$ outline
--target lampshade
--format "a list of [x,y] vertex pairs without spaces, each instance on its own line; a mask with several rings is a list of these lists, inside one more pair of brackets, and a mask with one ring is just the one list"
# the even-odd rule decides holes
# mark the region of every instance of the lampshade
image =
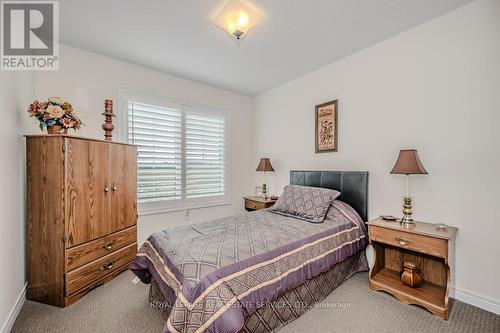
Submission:
[[272,166],[269,158],[261,158],[258,166],[256,170],[257,171],[274,171],[273,167]]
[[417,150],[413,149],[409,149],[405,150],[400,150],[398,158],[390,174],[428,174],[421,162],[418,155]]

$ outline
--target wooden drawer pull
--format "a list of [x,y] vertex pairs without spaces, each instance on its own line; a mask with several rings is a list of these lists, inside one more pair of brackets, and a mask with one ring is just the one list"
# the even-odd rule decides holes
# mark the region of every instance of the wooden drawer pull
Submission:
[[113,240],[112,242],[108,242],[104,243],[103,248],[107,249],[108,250],[112,249],[115,243]]
[[395,240],[398,241],[400,245],[404,246],[409,245],[410,241],[407,239],[400,237],[395,237]]
[[254,204],[250,207],[254,209],[256,208],[256,205]]
[[105,263],[103,267],[106,269],[108,269],[108,270],[113,268],[113,262],[109,262]]

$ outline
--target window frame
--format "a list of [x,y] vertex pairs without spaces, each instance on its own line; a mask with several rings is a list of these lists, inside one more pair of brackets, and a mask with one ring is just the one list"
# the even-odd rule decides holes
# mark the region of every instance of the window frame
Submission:
[[[134,100],[161,107],[179,109],[182,113],[181,142],[182,170],[182,195],[181,199],[137,203],[138,216],[142,216],[166,213],[171,212],[205,208],[231,204],[231,189],[230,185],[231,175],[231,159],[229,133],[230,135],[230,114],[222,109],[168,98],[127,89],[123,89],[121,95],[121,113],[123,116],[119,124],[120,128],[123,132],[123,140],[128,143],[129,141],[129,116],[128,101]],[[225,170],[224,195],[193,198],[186,198],[186,149],[185,145],[186,135],[186,116],[187,112],[224,117],[225,123]]]

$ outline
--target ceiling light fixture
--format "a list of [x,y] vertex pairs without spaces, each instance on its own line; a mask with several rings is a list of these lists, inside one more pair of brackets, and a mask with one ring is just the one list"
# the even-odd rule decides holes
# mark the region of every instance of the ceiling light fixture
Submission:
[[256,9],[244,1],[240,0],[230,0],[216,15],[214,18],[214,23],[228,32],[231,36],[237,40],[244,38],[249,31],[262,19],[263,15]]

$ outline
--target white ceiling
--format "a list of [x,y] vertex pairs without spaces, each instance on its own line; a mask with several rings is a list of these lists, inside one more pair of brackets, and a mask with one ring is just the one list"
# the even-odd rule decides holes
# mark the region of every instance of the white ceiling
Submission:
[[60,0],[60,38],[63,43],[180,76],[249,95],[254,95],[281,84],[411,28],[466,4],[472,0],[247,0],[266,15],[264,19],[239,45],[222,30],[211,23],[211,18],[228,0]]

